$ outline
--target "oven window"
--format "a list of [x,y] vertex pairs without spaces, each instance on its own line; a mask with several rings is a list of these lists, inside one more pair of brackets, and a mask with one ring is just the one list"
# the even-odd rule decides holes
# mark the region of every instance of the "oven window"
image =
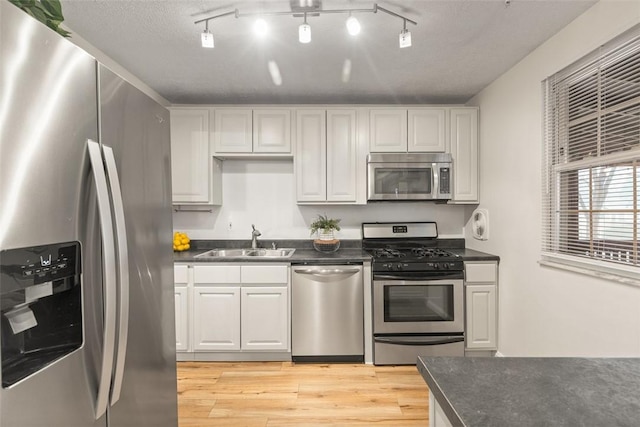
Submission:
[[388,285],[384,287],[384,322],[429,322],[450,321],[454,321],[454,286],[445,284],[443,285]]
[[431,168],[375,168],[375,194],[431,194]]

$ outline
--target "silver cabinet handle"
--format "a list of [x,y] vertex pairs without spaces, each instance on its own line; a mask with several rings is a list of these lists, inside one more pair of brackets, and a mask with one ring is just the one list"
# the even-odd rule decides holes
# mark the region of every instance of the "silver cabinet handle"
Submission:
[[354,274],[360,272],[360,269],[327,269],[319,270],[307,269],[302,270],[294,270],[295,273],[302,274],[315,275],[322,276],[331,275]]
[[96,400],[96,419],[100,418],[107,410],[114,354],[115,340],[116,305],[116,260],[113,227],[107,182],[99,144],[88,139],[88,148],[92,171],[95,182],[102,241],[104,297],[103,307],[104,324],[101,369]]
[[118,173],[112,148],[107,146],[103,146],[106,168],[110,186],[116,234],[118,265],[119,305],[118,340],[116,348],[116,360],[113,384],[111,395],[111,406],[119,400],[123,380],[125,364],[129,323],[129,304],[130,300],[129,289],[129,274],[128,255],[127,236],[122,198]]

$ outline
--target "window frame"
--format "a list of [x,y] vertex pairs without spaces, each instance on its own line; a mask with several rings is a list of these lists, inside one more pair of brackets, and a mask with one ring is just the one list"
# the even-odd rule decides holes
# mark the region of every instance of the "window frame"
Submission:
[[[631,70],[631,79],[622,81],[623,88],[614,94],[623,98],[628,95],[624,85],[638,85],[634,78],[639,61],[628,61],[640,55],[640,24],[632,28],[578,61],[542,81],[543,99],[542,223],[540,264],[640,285],[640,258],[638,238],[640,226],[640,183],[638,179],[640,168],[640,111],[640,94],[633,90],[629,90],[630,98],[618,104],[606,104],[609,87],[608,73],[612,70],[618,72],[617,66],[624,63],[623,71]],[[580,170],[592,171],[599,167],[620,167],[631,164],[631,200],[634,208],[594,209],[591,197],[599,192],[590,177],[588,192],[590,199],[588,209],[580,209]],[[595,239],[593,216],[604,212],[614,214],[632,213],[632,239]],[[627,106],[633,108],[631,122],[631,149],[625,139],[616,150],[618,135],[602,123],[613,119],[607,114],[626,110]],[[615,260],[613,252],[602,251],[600,258],[593,244],[608,243],[603,246],[607,251],[629,245],[632,253],[619,251]],[[589,239],[581,239],[580,230],[581,213],[588,213]],[[588,132],[571,128],[595,119],[597,125]],[[615,131],[621,128],[626,131],[626,125],[615,122]],[[587,113],[575,107],[586,107]],[[584,255],[578,253],[588,247]],[[578,97],[578,102],[573,101],[574,96]]]

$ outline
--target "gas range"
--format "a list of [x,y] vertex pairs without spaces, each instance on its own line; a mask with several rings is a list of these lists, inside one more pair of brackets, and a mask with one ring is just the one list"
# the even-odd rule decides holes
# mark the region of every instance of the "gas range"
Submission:
[[464,274],[462,257],[448,250],[438,238],[436,222],[411,222],[407,223],[362,223],[363,247],[372,257],[372,296],[374,364],[414,364],[418,355],[451,356],[464,356]]
[[437,225],[433,222],[423,222],[419,223],[363,223],[363,247],[373,258],[372,268],[373,272],[389,272],[393,271],[414,272],[426,272],[463,271],[463,262],[461,256],[437,246]]

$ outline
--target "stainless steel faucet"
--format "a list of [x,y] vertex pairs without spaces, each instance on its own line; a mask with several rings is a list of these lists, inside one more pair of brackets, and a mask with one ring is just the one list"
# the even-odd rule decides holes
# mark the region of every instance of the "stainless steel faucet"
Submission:
[[257,244],[257,237],[262,235],[261,234],[260,231],[256,229],[254,224],[252,224],[252,241],[251,246],[254,250],[255,249],[258,247]]

